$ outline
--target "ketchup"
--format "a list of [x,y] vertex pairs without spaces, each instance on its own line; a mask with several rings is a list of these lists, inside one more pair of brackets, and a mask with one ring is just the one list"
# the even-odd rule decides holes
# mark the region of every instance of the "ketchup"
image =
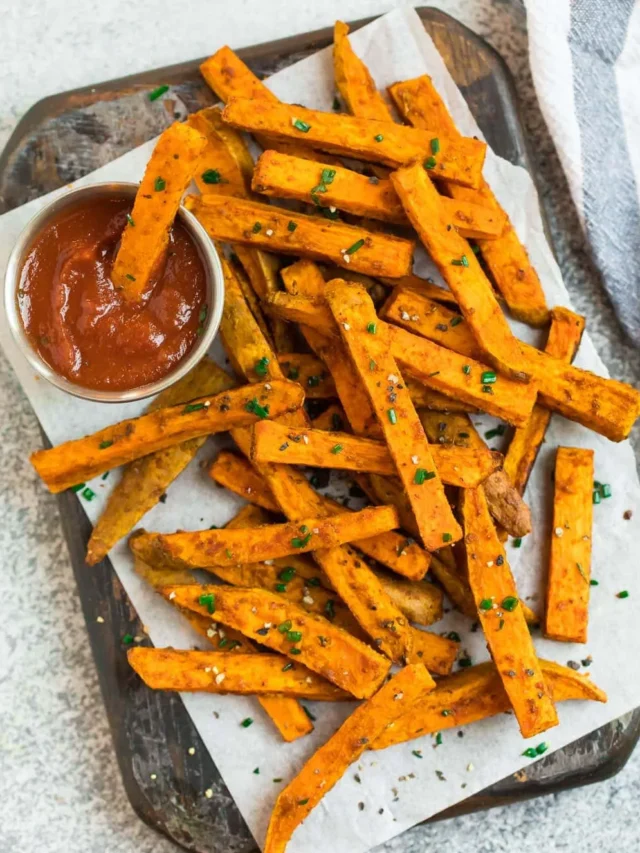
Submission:
[[76,384],[96,390],[126,390],[143,386],[165,377],[193,347],[206,316],[206,272],[197,249],[185,227],[177,219],[172,227],[167,254],[139,303],[124,301],[110,279],[111,270],[132,203],[130,198],[114,196],[79,202],[64,209],[42,230],[32,243],[22,269],[17,299],[23,325],[33,347],[56,372]]

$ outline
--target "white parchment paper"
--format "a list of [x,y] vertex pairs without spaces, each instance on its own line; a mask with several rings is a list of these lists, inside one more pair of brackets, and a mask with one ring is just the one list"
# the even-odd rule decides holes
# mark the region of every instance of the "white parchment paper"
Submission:
[[[508,555],[522,595],[539,612],[548,550],[552,460],[558,444],[595,448],[596,479],[613,484],[613,497],[594,507],[593,575],[600,583],[592,589],[588,645],[579,646],[536,639],[539,655],[564,663],[593,656],[590,673],[609,694],[609,704],[566,702],[559,707],[560,725],[532,743],[547,741],[551,752],[640,705],[640,680],[636,676],[640,651],[636,612],[639,588],[637,546],[640,491],[633,454],[628,443],[615,444],[555,415],[527,490],[536,528],[519,549],[508,546]],[[455,730],[445,731],[440,747],[429,737],[366,755],[350,769],[295,834],[288,851],[297,853],[332,849],[333,853],[358,853],[376,845],[531,763],[521,753],[530,743],[522,740],[513,716],[505,715],[466,727],[462,739]],[[185,695],[184,702],[255,838],[262,843],[275,797],[317,747],[337,728],[352,706],[309,703],[317,719],[313,734],[293,744],[284,744],[256,702],[248,697]],[[380,90],[396,81],[428,73],[444,97],[460,129],[467,135],[482,136],[465,103],[414,11],[407,9],[390,13],[354,34],[351,43],[373,73]],[[3,317],[0,340],[49,438],[54,444],[88,433],[142,410],[146,404],[104,405],[75,400],[36,378],[11,339]],[[550,305],[571,305],[558,268],[544,237],[536,193],[528,173],[488,152],[485,174],[516,226],[539,273]],[[196,529],[225,523],[243,502],[213,486],[198,464],[194,462],[169,489],[167,502],[154,508],[143,521],[148,530]],[[121,542],[109,556],[155,646],[187,647],[200,641],[182,619],[135,575],[126,545]],[[331,52],[327,49],[275,75],[267,84],[283,100],[329,111],[334,95]],[[150,142],[86,177],[78,184],[102,180],[139,180],[154,143]],[[2,216],[0,236],[0,273],[4,274],[10,250],[25,224],[55,192]],[[436,629],[459,631],[465,650],[476,663],[488,657],[481,632],[471,633],[468,619],[451,612]],[[92,522],[96,520],[117,474],[90,483],[98,497],[83,506]],[[575,363],[602,374],[608,373],[586,334]],[[514,327],[520,337],[535,343],[535,332],[517,322]],[[200,459],[210,459],[216,447],[212,440],[201,450]],[[419,260],[417,272],[434,274],[427,259]],[[241,728],[240,721],[250,715],[256,720],[250,728]],[[474,420],[483,431],[492,421],[480,416]],[[224,365],[224,354],[217,343],[212,354]],[[630,599],[617,599],[616,592],[629,589]],[[622,520],[626,509],[635,511],[632,521]],[[209,781],[203,778],[203,797]]]

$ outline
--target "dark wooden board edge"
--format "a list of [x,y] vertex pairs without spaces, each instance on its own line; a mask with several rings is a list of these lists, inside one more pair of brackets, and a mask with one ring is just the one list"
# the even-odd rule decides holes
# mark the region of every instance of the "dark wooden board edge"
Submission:
[[[121,772],[128,797],[140,818],[186,849],[200,853],[239,853],[258,850],[179,697],[150,691],[134,677],[126,662],[126,648],[120,639],[127,633],[139,636],[144,630],[108,559],[90,570],[83,562],[91,525],[74,495],[59,495],[60,511]],[[500,56],[474,33],[444,13],[430,8],[416,9],[472,109],[478,99],[493,106],[477,118],[490,144],[502,156],[524,166],[530,164],[526,142],[517,113],[515,93],[509,72]],[[538,762],[525,773],[517,774],[433,817],[437,820],[608,779],[624,766],[640,735],[640,711],[635,711]],[[42,126],[72,111],[80,111],[98,100],[104,102],[147,91],[167,81],[178,89],[191,79],[183,100],[195,99],[194,109],[201,105],[192,87],[203,89],[205,102],[213,100],[198,79],[198,60],[49,97],[33,106],[18,125],[0,158],[0,211],[15,206],[5,195],[6,176],[16,169],[16,158]],[[326,29],[238,51],[256,73],[270,73],[330,43],[333,31]],[[55,188],[31,182],[36,196]],[[153,736],[161,729],[166,736],[161,744]],[[373,19],[352,23],[353,30]],[[196,747],[195,757],[187,756],[190,746]],[[205,797],[204,790],[211,789],[212,798]]]

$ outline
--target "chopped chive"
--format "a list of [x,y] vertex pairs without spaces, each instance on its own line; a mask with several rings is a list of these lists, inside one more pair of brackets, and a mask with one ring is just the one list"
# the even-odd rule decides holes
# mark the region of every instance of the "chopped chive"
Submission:
[[242,720],[240,724],[243,728],[247,728],[253,724],[253,719],[249,717],[248,717],[243,720]]
[[469,375],[471,373],[471,369],[470,365],[464,365],[462,368],[462,370],[465,375]]
[[307,579],[306,580],[306,585],[309,586],[320,586],[320,578],[316,577],[312,577]]
[[233,559],[233,555],[230,549],[225,549],[225,554],[228,559]]
[[280,633],[286,633],[291,629],[292,625],[292,624],[291,620],[287,620],[276,627]]
[[616,597],[620,599],[625,599],[629,597],[629,593],[626,589],[622,591],[618,592]]
[[516,608],[519,602],[518,598],[513,596],[509,596],[504,598],[502,602],[502,608],[508,612],[513,612]]
[[433,138],[430,142],[431,151],[434,155],[440,152],[440,146],[439,139],[437,138]]
[[495,372],[491,371],[484,371],[481,375],[481,383],[485,385],[494,384],[497,380],[497,376]]
[[262,226],[260,222],[255,222],[252,228],[252,232],[255,233],[259,233],[261,230]]
[[592,500],[593,504],[600,504],[601,502],[601,495],[600,491],[595,491],[594,489],[592,496]]
[[297,655],[301,654],[301,650],[299,648],[293,647],[289,650],[289,653],[293,655]]
[[257,375],[262,376],[267,376],[268,370],[269,358],[265,356],[257,360],[255,367],[255,371]]
[[368,322],[366,329],[368,333],[375,335],[377,332],[377,324],[374,322],[370,322],[369,324]]
[[608,498],[612,496],[612,492],[611,487],[609,484],[603,484],[601,490],[601,494],[603,498]]
[[442,534],[442,540],[444,543],[448,543],[452,540],[452,536],[450,533],[446,532]]
[[379,143],[383,141],[384,137],[382,134],[377,134],[374,138],[375,141]]
[[443,741],[442,735],[439,731],[436,735],[435,740],[435,745],[437,746],[442,745]]
[[296,230],[298,226],[295,222],[290,220],[287,226],[288,232],[292,232]]
[[455,642],[461,642],[461,638],[459,634],[455,631],[451,631],[446,634],[446,638]]
[[524,750],[522,754],[524,757],[533,758],[537,757],[537,752],[535,748],[531,747]]
[[454,316],[450,321],[450,327],[454,327],[460,324],[463,320],[464,319],[460,316]]
[[285,672],[291,670],[293,667],[294,666],[292,662],[288,662],[282,667],[282,671]]
[[377,366],[376,362],[372,359],[370,359],[369,364],[369,369],[370,371],[374,371],[375,370]]
[[205,321],[208,312],[208,308],[207,304],[204,304],[201,308],[200,310],[198,319],[201,324]]
[[79,492],[84,488],[86,484],[85,483],[81,483],[71,487],[71,491],[75,493]]
[[219,171],[215,169],[209,169],[202,173],[201,178],[205,184],[217,184],[222,183],[222,179]]
[[182,413],[185,414],[204,409],[206,407],[204,402],[200,402],[198,403],[192,403],[188,404],[183,408]]
[[506,428],[504,425],[500,425],[484,433],[486,439],[491,439],[495,437],[504,435]]
[[274,778],[271,780],[275,783],[280,783],[282,780],[282,778],[278,777],[276,778]]
[[122,638],[122,643],[126,645],[130,645],[134,642],[134,638],[130,633],[126,633]]
[[343,445],[339,444],[336,444],[335,446],[331,448],[331,453],[335,455],[341,453],[343,449]]
[[259,767],[257,767],[253,770],[253,774],[258,775],[260,774],[260,770]]
[[307,804],[309,802],[309,798],[305,798],[297,801],[297,805],[298,805],[302,806]]
[[505,620],[501,618],[499,622],[499,626],[498,629],[499,631],[503,629],[505,624]]
[[128,212],[127,214],[127,220],[128,224],[132,227],[135,227],[135,222],[132,217]]
[[335,605],[333,599],[328,599],[326,603],[324,608],[324,612],[328,619],[333,620],[335,617]]
[[447,717],[452,715],[452,711],[449,709],[445,709],[441,712],[442,716]]
[[467,267],[469,266],[469,262],[467,257],[464,253],[461,257],[461,262],[462,266]]
[[166,187],[166,181],[161,177],[156,177],[154,184],[154,189],[156,192],[163,191]]
[[520,548],[522,544],[522,538],[519,537],[514,539],[512,544],[514,548]]
[[217,646],[220,648],[224,648],[228,645],[229,641],[226,637],[222,639],[221,639]]
[[387,414],[388,416],[389,422],[393,425],[397,424],[397,415],[395,409],[394,410],[393,408],[388,410]]
[[412,750],[412,755],[413,755],[417,758],[422,759],[423,757],[422,752],[419,750]]
[[198,601],[199,604],[206,607],[209,614],[213,614],[215,611],[215,595],[210,593],[211,594],[204,594],[199,596]]
[[307,546],[311,538],[312,534],[310,531],[306,536],[302,537],[296,537],[291,540],[291,543],[294,548],[303,548]]
[[128,273],[124,275],[128,280],[135,281],[136,281],[136,277]]
[[149,93],[148,98],[151,103],[156,100],[169,90],[169,86],[165,84],[160,86]]
[[593,586],[598,586],[600,582],[595,579],[590,579],[590,585]]
[[298,631],[289,630],[286,634],[286,638],[291,642],[295,643],[299,642],[302,638],[302,633]]
[[315,722],[317,718],[316,717],[305,705],[302,705],[303,710],[309,719],[313,722]]
[[307,133],[311,129],[311,125],[299,119],[295,119],[293,122],[293,126],[298,130],[302,132]]
[[286,583],[290,582],[296,574],[296,569],[293,567],[285,567],[278,575],[278,579]]
[[113,444],[113,440],[104,440],[99,443],[99,449],[106,449],[112,446]]
[[436,165],[436,161],[435,157],[431,156],[430,156],[424,160],[423,165],[426,170],[430,170],[434,169]]
[[332,183],[334,179],[336,174],[336,169],[326,168],[322,170],[321,177],[321,182],[326,185]]
[[423,468],[418,468],[414,476],[414,483],[418,485],[422,485],[426,481],[435,478],[436,473],[432,471],[428,471]]
[[285,583],[276,583],[274,588],[276,592],[282,593],[286,592],[287,588],[287,584]]
[[96,495],[96,493],[89,487],[85,487],[87,488],[84,488],[81,494],[87,501],[91,501]]
[[535,749],[537,755],[541,755],[545,753],[548,749],[549,748],[549,744],[545,742],[541,742]]
[[359,239],[351,246],[345,250],[344,254],[351,255],[358,251],[365,243],[365,239]]
[[492,609],[493,605],[492,599],[488,599],[484,598],[486,599],[482,599],[479,605],[479,608],[484,611],[488,611],[488,610]]
[[254,414],[260,418],[263,419],[268,417],[268,405],[263,407],[259,403],[255,397],[245,405],[245,410]]
[[106,480],[107,479],[109,475],[109,471],[106,471],[101,477],[102,480]]

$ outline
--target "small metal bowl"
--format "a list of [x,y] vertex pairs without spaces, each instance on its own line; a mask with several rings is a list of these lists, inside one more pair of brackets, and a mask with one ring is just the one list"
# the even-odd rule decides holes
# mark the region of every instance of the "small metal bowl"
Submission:
[[203,332],[187,355],[162,379],[139,387],[126,390],[101,390],[86,388],[72,382],[58,374],[34,349],[25,331],[18,306],[17,293],[25,258],[35,238],[45,225],[64,208],[84,200],[104,196],[131,196],[132,203],[139,185],[128,182],[110,182],[78,187],[60,195],[35,215],[23,230],[10,256],[5,277],[5,310],[13,337],[31,366],[43,377],[59,389],[77,397],[98,402],[115,403],[135,401],[155,395],[175,383],[191,370],[206,354],[217,333],[221,320],[224,302],[224,277],[220,261],[213,243],[195,216],[183,206],[179,208],[178,217],[195,244],[204,266],[206,277],[206,303],[208,307]]

